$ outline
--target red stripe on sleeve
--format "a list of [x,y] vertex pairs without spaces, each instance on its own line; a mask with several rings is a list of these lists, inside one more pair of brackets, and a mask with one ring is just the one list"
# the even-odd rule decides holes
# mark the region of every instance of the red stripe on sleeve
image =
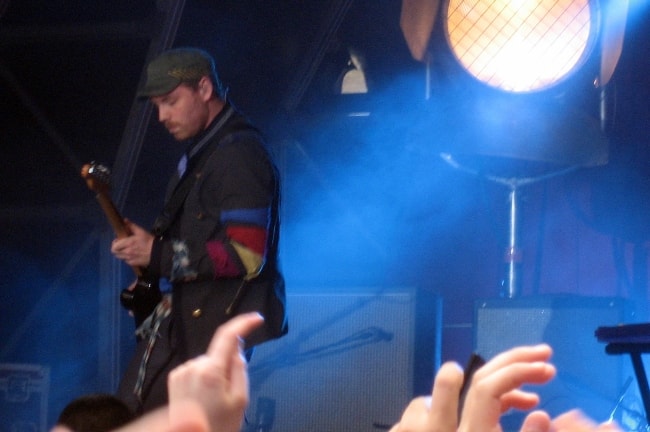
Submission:
[[226,232],[229,238],[241,244],[262,256],[264,256],[266,246],[267,234],[267,230],[259,227],[236,225],[231,225],[226,228]]
[[230,256],[227,250],[221,241],[216,240],[214,241],[210,241],[206,243],[206,248],[214,266],[215,277],[233,277],[238,276],[242,273],[238,266]]

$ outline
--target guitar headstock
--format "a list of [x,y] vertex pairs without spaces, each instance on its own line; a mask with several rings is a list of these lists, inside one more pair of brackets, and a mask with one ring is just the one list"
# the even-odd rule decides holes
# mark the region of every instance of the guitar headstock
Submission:
[[103,165],[92,162],[89,164],[85,164],[81,170],[81,175],[86,181],[88,188],[94,192],[107,194],[110,188],[110,169]]

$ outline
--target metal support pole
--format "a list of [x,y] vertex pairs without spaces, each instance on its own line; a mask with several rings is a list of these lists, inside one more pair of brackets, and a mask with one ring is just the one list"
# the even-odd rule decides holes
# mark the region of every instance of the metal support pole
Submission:
[[519,200],[517,187],[512,184],[509,194],[509,227],[508,244],[504,255],[504,259],[506,266],[506,275],[502,283],[502,297],[511,299],[519,296],[521,287],[520,274],[520,270],[522,258],[522,254],[519,248],[519,207]]

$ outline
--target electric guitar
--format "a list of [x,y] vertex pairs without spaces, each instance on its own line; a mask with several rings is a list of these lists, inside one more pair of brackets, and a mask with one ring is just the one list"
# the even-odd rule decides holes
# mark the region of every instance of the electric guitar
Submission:
[[[93,163],[83,165],[81,175],[90,190],[96,193],[96,197],[109,222],[117,238],[125,238],[132,234],[110,197],[110,171],[107,167]],[[137,327],[151,314],[162,297],[157,283],[147,278],[145,270],[137,266],[130,266],[138,279],[133,289],[123,289],[120,295],[121,305],[133,313]]]

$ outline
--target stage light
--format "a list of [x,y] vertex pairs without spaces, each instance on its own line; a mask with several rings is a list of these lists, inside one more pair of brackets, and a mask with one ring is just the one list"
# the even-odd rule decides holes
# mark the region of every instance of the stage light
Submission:
[[[608,162],[608,143],[602,127],[605,111],[597,112],[598,92],[604,97],[604,86],[616,65],[622,43],[610,43],[622,38],[617,20],[605,20],[607,29],[614,31],[604,43],[601,37],[601,12],[598,0],[443,0],[441,12],[442,32],[451,53],[457,62],[477,84],[475,92],[466,92],[453,106],[452,119],[459,118],[451,133],[453,148],[441,155],[449,164],[508,187],[509,193],[509,226],[504,258],[506,264],[500,295],[506,298],[515,298],[521,294],[522,282],[520,275],[522,256],[519,240],[520,189],[524,186],[569,172],[580,167],[601,165]],[[599,77],[592,54],[600,43],[601,73]]]
[[582,66],[591,53],[599,26],[599,12],[595,1],[585,0],[445,0],[443,7],[444,34],[453,54],[460,64],[471,76],[492,87],[509,92],[524,93],[545,90],[564,80]]
[[341,80],[340,91],[341,94],[363,94],[368,93],[368,89],[365,76],[363,56],[355,50],[351,49],[349,51],[349,60]]

